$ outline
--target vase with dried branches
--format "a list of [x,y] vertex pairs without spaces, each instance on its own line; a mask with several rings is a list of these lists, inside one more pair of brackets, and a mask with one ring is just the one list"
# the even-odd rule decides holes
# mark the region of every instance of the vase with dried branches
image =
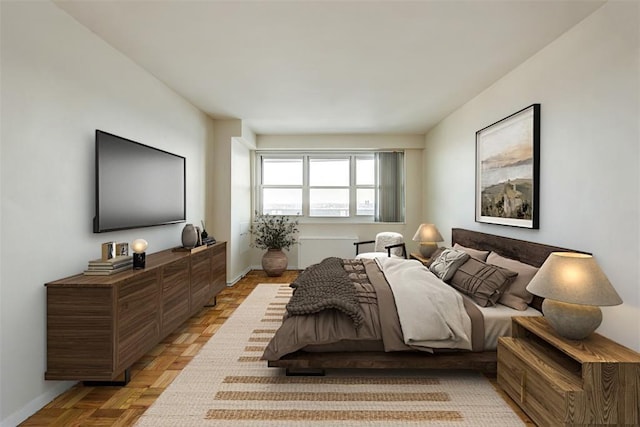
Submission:
[[267,250],[262,258],[262,266],[267,275],[272,277],[281,276],[288,266],[288,257],[282,250],[289,250],[291,246],[298,243],[297,237],[298,229],[298,221],[286,215],[267,215],[256,212],[254,222],[251,228],[251,232],[253,239],[251,246]]

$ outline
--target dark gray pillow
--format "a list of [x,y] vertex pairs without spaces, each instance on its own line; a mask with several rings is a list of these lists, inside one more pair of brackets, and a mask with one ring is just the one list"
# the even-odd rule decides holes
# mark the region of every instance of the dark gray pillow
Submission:
[[471,257],[462,265],[456,270],[449,284],[459,291],[467,295],[479,305],[485,307],[495,305],[505,290],[516,277],[518,273],[494,265],[490,265]]
[[470,256],[465,252],[453,249],[445,249],[431,264],[429,267],[430,271],[432,272],[442,280],[447,282],[453,276],[458,267],[466,262]]

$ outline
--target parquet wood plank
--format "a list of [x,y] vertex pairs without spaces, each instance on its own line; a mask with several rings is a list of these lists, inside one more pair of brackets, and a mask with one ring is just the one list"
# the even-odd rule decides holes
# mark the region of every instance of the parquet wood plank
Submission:
[[177,370],[168,370],[163,372],[159,377],[151,386],[151,388],[159,388],[164,389],[168,387],[178,375],[181,372]]
[[145,370],[163,371],[167,369],[174,362],[178,355],[168,354],[164,354],[155,358],[154,361],[147,365],[144,369]]
[[175,370],[179,371],[183,369],[191,360],[193,356],[179,356],[168,369],[171,370]]

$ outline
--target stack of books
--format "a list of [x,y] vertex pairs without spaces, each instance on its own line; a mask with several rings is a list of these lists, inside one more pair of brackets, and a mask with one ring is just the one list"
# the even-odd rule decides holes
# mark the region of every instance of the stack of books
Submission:
[[101,259],[89,261],[87,270],[84,271],[84,275],[109,275],[131,269],[133,262],[132,256],[118,256],[105,260]]
[[203,237],[202,240],[202,244],[208,246],[215,244],[216,242],[215,238],[211,237]]

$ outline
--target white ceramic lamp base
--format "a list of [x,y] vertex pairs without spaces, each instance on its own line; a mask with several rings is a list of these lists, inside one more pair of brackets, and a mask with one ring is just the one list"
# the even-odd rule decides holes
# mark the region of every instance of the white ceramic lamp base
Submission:
[[548,322],[558,334],[566,338],[577,340],[581,340],[587,337],[601,324],[602,318],[602,313],[599,307],[595,306],[583,305],[562,302],[546,298],[543,302],[542,310]]

